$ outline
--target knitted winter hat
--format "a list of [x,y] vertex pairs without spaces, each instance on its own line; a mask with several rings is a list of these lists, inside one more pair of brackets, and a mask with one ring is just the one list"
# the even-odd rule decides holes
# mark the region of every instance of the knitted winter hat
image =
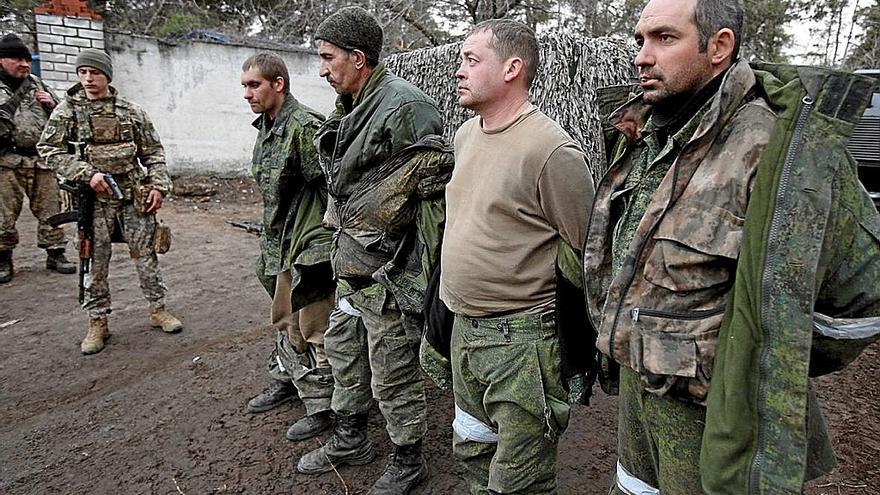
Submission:
[[318,27],[313,38],[317,40],[323,40],[346,50],[360,49],[365,55],[368,61],[375,65],[379,60],[383,42],[383,31],[375,18],[361,7],[345,7],[326,18]]
[[83,66],[92,67],[98,69],[107,77],[108,81],[112,81],[113,73],[112,62],[108,54],[103,51],[95,49],[87,49],[80,52],[76,59],[76,70]]
[[0,41],[0,58],[23,58],[31,62],[32,58],[29,50],[19,37],[13,34],[7,34]]

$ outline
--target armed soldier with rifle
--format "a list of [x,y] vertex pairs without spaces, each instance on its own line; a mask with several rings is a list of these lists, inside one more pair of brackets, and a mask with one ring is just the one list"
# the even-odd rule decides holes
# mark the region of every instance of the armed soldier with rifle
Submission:
[[143,109],[117,95],[117,90],[109,85],[113,74],[111,59],[100,50],[83,50],[75,60],[80,83],[67,90],[67,98],[51,115],[37,147],[42,157],[63,179],[78,185],[81,278],[80,295],[82,306],[90,315],[88,333],[80,345],[84,355],[101,351],[109,334],[107,316],[112,310],[107,278],[111,251],[111,241],[120,240],[128,244],[130,256],[135,262],[141,289],[150,306],[150,323],[168,333],[182,330],[182,323],[165,309],[166,287],[162,281],[154,242],[157,226],[155,217],[172,185],[166,168],[164,152],[158,135]]
[[60,207],[58,183],[54,173],[37,155],[36,144],[49,115],[56,105],[56,99],[39,79],[30,74],[31,53],[17,36],[10,34],[0,39],[0,283],[10,282],[13,275],[12,253],[19,239],[15,225],[22,209],[24,194],[28,196],[30,208],[38,222],[37,245],[47,251],[46,265],[48,269],[67,274],[76,272],[75,266],[64,257],[66,241],[64,231],[48,224],[48,218],[59,211]]

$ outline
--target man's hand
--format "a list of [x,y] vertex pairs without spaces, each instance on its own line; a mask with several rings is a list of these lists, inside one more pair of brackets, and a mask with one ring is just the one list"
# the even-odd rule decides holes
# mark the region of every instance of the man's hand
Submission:
[[104,179],[104,174],[99,172],[94,174],[91,178],[89,182],[90,187],[95,191],[99,193],[111,194],[112,192]]
[[54,109],[56,105],[56,103],[52,96],[46,91],[39,90],[35,92],[35,98],[45,109],[50,111]]
[[151,214],[157,212],[161,208],[163,204],[164,198],[163,194],[159,190],[152,189],[148,194],[146,202],[147,205],[146,214]]

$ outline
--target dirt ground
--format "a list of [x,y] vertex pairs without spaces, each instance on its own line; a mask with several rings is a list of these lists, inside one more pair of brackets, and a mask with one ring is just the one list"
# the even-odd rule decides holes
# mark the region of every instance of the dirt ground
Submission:
[[[0,288],[0,494],[196,494],[219,493],[278,494],[363,494],[381,472],[391,447],[378,411],[373,412],[369,430],[381,456],[370,465],[312,477],[298,474],[294,467],[300,455],[320,445],[318,439],[294,444],[283,437],[288,425],[304,412],[300,402],[258,415],[246,414],[244,404],[268,382],[263,366],[272,344],[268,320],[268,299],[252,272],[258,249],[256,236],[226,224],[226,220],[258,220],[260,207],[251,182],[241,179],[207,179],[220,193],[205,198],[171,198],[159,215],[174,231],[174,246],[159,259],[169,292],[168,307],[184,321],[185,331],[175,336],[151,329],[132,265],[123,246],[116,247],[110,275],[114,308],[110,321],[112,337],[103,353],[81,356],[78,346],[88,320],[76,303],[77,276],[46,272],[43,252],[35,247],[35,220],[27,211],[18,222],[22,241],[15,253],[16,278]],[[844,372],[820,380],[819,389],[841,463],[833,475],[809,484],[807,494],[880,494],[880,346],[874,345]],[[560,441],[559,483],[562,494],[606,494],[615,458],[616,400],[597,391],[592,407],[574,407],[571,425]],[[415,493],[423,494],[463,493],[464,486],[451,452],[452,397],[428,384],[429,430],[424,445],[433,477]]]

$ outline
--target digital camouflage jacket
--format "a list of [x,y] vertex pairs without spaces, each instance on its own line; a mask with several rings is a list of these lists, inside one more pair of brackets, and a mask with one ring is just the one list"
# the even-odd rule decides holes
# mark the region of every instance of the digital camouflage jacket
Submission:
[[[0,135],[0,167],[9,168],[48,168],[34,151],[50,114],[35,97],[35,93],[40,89],[51,93],[36,76],[31,75],[20,84],[24,85],[24,94],[12,119],[13,127],[11,134],[5,139]],[[11,99],[15,91],[0,78],[0,106],[4,104]],[[21,154],[8,145],[25,151]]]
[[[252,123],[259,132],[254,147],[251,169],[263,200],[263,229],[260,238],[261,255],[265,258],[266,275],[274,275],[292,268],[294,310],[325,294],[326,281],[330,280],[329,254],[332,232],[321,225],[326,206],[326,185],[313,144],[314,134],[323,120],[323,116],[298,102],[293,96],[288,94],[274,121],[270,123],[264,113]],[[322,280],[307,280],[309,274],[322,275]],[[321,274],[320,267],[321,263],[327,265]]]
[[[444,215],[443,188],[450,177],[454,160],[450,146],[439,137],[442,133],[441,118],[434,102],[415,86],[391,74],[380,63],[355,98],[345,95],[338,97],[336,111],[319,129],[315,141],[329,186],[329,202],[324,222],[335,231],[332,261],[335,277],[345,280],[381,280],[395,295],[403,311],[420,313],[428,271],[417,276],[419,288],[408,297],[410,282],[391,281],[406,272],[423,272],[422,261],[432,263],[439,246]],[[424,260],[414,252],[426,255]]]
[[[78,83],[67,91],[67,97],[52,113],[37,146],[39,152],[48,166],[64,179],[73,182],[88,182],[94,174],[99,172],[112,174],[128,200],[134,199],[134,188],[155,189],[166,195],[172,190],[172,183],[166,167],[165,154],[159,136],[144,110],[138,105],[118,96],[116,89],[111,86],[109,96],[98,100],[88,100],[82,85]],[[98,195],[98,201],[106,201],[109,197]]]

